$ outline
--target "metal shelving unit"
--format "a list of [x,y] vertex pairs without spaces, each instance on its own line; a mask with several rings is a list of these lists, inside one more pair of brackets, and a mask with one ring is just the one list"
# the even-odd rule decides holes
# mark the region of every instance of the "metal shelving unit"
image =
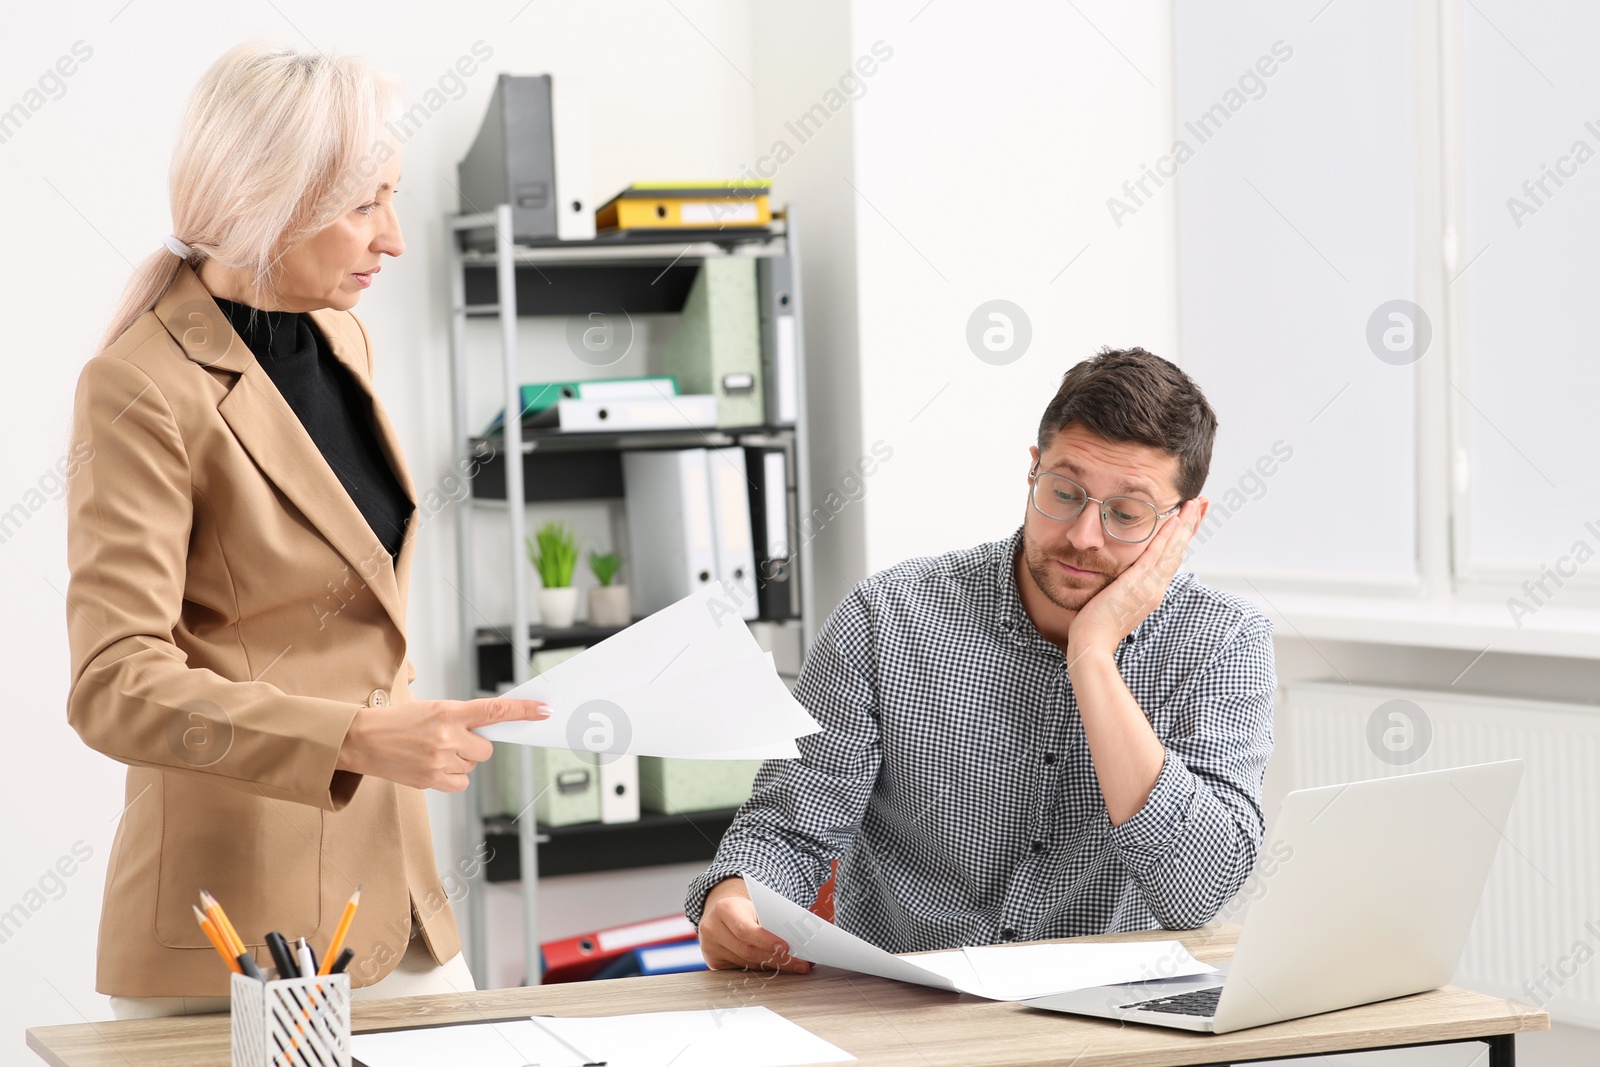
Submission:
[[[495,440],[503,457],[492,497],[480,499],[476,483],[471,506],[456,508],[457,590],[470,601],[475,573],[473,525],[479,514],[504,510],[509,520],[508,557],[512,610],[509,622],[511,682],[518,685],[529,678],[531,652],[548,638],[531,624],[530,568],[525,559],[526,509],[508,503],[580,498],[543,496],[538,490],[540,463],[583,454],[617,452],[631,448],[783,443],[791,450],[795,516],[811,513],[799,249],[792,206],[784,209],[769,230],[603,236],[592,240],[514,245],[510,205],[500,205],[494,211],[446,218],[446,253],[450,292],[453,425],[458,461],[470,461],[484,440],[469,422],[467,320],[474,317],[498,319],[505,412],[521,409],[517,327],[519,317],[584,314],[600,302],[638,312],[679,311],[691,276],[680,270],[720,256],[785,257],[790,260],[789,302],[795,318],[795,368],[799,387],[794,427],[753,427],[596,434],[525,430],[519,418],[507,418]],[[523,816],[514,819],[529,984],[539,983],[538,906],[539,846],[553,838],[536,826],[532,808],[536,797],[533,750],[518,746]],[[475,980],[485,988],[488,937],[482,893],[490,872],[482,870],[469,887],[467,950]],[[460,657],[468,696],[481,695],[478,674],[483,637],[470,609],[460,610]],[[616,825],[596,824],[593,830],[565,826],[553,832],[568,853],[585,834],[593,834],[583,870],[607,869],[597,852],[619,838]],[[487,835],[477,774],[464,794],[463,815],[467,845],[475,856]],[[811,567],[803,561],[798,569],[801,615],[798,624],[801,656],[816,630]],[[483,244],[488,232],[493,233],[493,251],[465,246]],[[501,817],[493,828],[497,836],[509,831]]]

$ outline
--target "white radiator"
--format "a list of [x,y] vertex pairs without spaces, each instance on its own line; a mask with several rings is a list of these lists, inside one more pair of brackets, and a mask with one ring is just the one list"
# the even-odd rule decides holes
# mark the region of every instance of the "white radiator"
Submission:
[[1454,983],[1543,1008],[1559,1021],[1600,1028],[1600,708],[1443,692],[1319,683],[1295,683],[1287,687],[1280,742],[1291,750],[1292,788],[1304,788],[1512,758],[1525,760],[1524,776]]

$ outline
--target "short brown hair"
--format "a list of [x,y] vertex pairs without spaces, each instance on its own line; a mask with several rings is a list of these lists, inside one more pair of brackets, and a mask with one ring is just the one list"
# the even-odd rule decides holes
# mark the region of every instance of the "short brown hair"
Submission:
[[1198,496],[1206,482],[1217,425],[1216,415],[1195,382],[1174,364],[1139,347],[1115,350],[1107,347],[1068,370],[1039,424],[1037,444],[1042,453],[1060,430],[1073,422],[1111,441],[1137,443],[1156,447],[1179,458],[1178,489],[1184,501]]

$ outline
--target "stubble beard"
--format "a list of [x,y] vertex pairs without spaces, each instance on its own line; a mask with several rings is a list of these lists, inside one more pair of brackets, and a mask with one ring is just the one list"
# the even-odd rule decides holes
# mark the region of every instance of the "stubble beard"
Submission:
[[[1065,610],[1075,612],[1082,609],[1099,592],[1110,585],[1115,576],[1114,563],[1102,556],[1076,554],[1050,555],[1030,537],[1024,527],[1023,546],[1024,561],[1035,585],[1053,604]],[[1071,566],[1096,572],[1100,577],[1092,585],[1069,579],[1056,564],[1058,560]]]

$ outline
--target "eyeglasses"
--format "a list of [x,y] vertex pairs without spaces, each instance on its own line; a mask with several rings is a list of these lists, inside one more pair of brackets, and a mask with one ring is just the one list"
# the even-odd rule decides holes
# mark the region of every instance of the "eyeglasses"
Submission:
[[1040,513],[1051,519],[1064,522],[1075,521],[1090,501],[1100,505],[1101,524],[1108,537],[1127,543],[1143,543],[1153,535],[1160,520],[1180,511],[1182,503],[1162,513],[1151,503],[1136,498],[1121,496],[1101,500],[1090,496],[1083,486],[1069,478],[1050,472],[1039,472],[1036,464],[1030,471],[1032,505]]

